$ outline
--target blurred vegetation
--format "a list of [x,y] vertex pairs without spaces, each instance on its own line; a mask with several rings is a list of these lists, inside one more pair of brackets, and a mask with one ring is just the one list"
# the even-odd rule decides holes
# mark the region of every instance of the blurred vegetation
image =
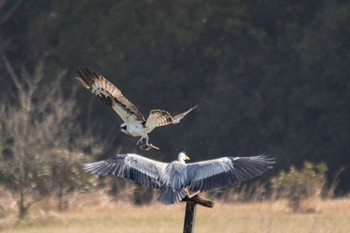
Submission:
[[303,167],[299,170],[295,167],[291,165],[289,172],[281,171],[279,175],[271,179],[273,193],[275,199],[286,198],[288,201],[289,207],[293,209],[294,213],[301,210],[301,200],[308,198],[322,198],[322,192],[325,187],[327,166],[323,163],[313,164],[309,162],[305,162]]
[[81,163],[89,159],[73,148],[77,147],[84,148],[84,139],[80,130],[76,125],[76,118],[75,101],[72,96],[64,98],[59,84],[65,73],[57,74],[55,82],[47,83],[44,77],[44,65],[42,61],[37,65],[33,74],[29,73],[23,66],[20,76],[15,72],[10,62],[4,57],[2,57],[9,75],[16,88],[16,95],[6,96],[6,101],[2,102],[0,109],[1,116],[0,121],[0,143],[1,147],[0,160],[0,182],[16,193],[20,218],[25,216],[29,207],[42,198],[49,195],[57,195],[59,202],[58,207],[61,211],[65,208],[63,203],[65,192],[78,190],[88,184],[89,180],[81,167]]
[[[86,0],[75,2],[67,0],[35,1],[11,0],[0,0],[0,91],[1,131],[0,146],[2,165],[12,163],[13,176],[7,176],[1,171],[0,182],[18,191],[17,181],[23,183],[26,192],[36,189],[32,184],[33,169],[42,168],[41,164],[56,156],[48,156],[53,151],[63,151],[62,156],[69,155],[80,160],[79,153],[94,155],[94,159],[110,157],[117,152],[134,152],[163,161],[170,161],[176,158],[178,152],[185,149],[194,161],[223,156],[247,156],[267,153],[277,158],[276,167],[270,172],[276,175],[279,170],[289,168],[292,164],[300,168],[306,159],[314,164],[324,162],[328,166],[327,178],[332,181],[339,170],[343,168],[336,191],[336,195],[345,195],[349,192],[350,160],[350,107],[350,4],[346,1],[304,0],[266,1],[238,0],[228,1],[178,0],[174,1]],[[160,151],[141,152],[135,145],[137,139],[129,137],[117,132],[121,121],[110,109],[81,87],[74,78],[76,69],[82,64],[104,75],[119,87],[145,116],[153,108],[167,109],[172,113],[178,113],[196,104],[200,106],[179,125],[155,130],[150,136],[151,142],[160,147]],[[21,101],[30,102],[35,111],[26,113]],[[30,100],[23,94],[35,89],[35,94]],[[59,108],[62,119],[51,118]],[[23,122],[27,122],[28,131],[22,129]],[[48,104],[46,108],[38,109],[43,102]],[[24,163],[11,160],[17,156]],[[8,128],[12,124],[18,131]],[[71,179],[71,175],[61,179]]]

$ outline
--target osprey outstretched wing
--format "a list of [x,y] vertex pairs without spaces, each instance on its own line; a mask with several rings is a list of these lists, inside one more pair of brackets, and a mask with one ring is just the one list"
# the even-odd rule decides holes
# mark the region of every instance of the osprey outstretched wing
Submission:
[[[184,112],[172,117],[170,113],[164,110],[151,110],[150,115],[146,121],[144,117],[137,109],[122,93],[119,89],[104,77],[90,70],[86,67],[82,67],[77,71],[78,75],[77,78],[83,86],[93,94],[99,97],[102,102],[112,107],[114,110],[121,118],[125,122],[120,127],[121,131],[131,136],[137,137],[141,137],[137,144],[141,144],[140,149],[148,150],[152,148],[159,149],[159,148],[149,144],[149,139],[147,134],[157,127],[179,123],[181,119],[198,106],[195,106]],[[142,145],[144,138],[146,141]]]
[[180,122],[182,118],[184,118],[186,115],[197,107],[197,105],[184,112],[179,114],[173,117],[172,117],[170,113],[164,110],[154,109],[156,110],[151,110],[150,114],[146,121],[146,126],[149,130],[153,130],[154,128],[171,124],[176,124]]
[[128,123],[136,121],[145,121],[144,117],[137,109],[122,93],[118,88],[106,79],[101,75],[99,75],[85,67],[83,67],[77,71],[79,76],[77,79],[81,82],[82,86],[89,90],[93,94],[99,97],[102,102],[112,107],[116,113],[120,116],[125,123]]

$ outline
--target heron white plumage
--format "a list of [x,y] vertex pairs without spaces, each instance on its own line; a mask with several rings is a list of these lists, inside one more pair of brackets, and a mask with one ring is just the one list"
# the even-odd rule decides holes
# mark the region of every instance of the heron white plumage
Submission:
[[261,155],[252,157],[225,157],[211,160],[185,164],[185,161],[190,158],[182,151],[178,156],[178,160],[168,163],[160,162],[135,154],[124,154],[116,155],[114,158],[96,162],[84,164],[84,168],[88,172],[99,175],[124,177],[132,180],[137,183],[160,190],[160,195],[158,199],[162,204],[173,204],[178,202],[191,193],[205,192],[213,189],[227,186],[260,176],[269,170],[275,162],[274,158]]
[[[137,145],[141,145],[140,148],[146,150],[153,149],[159,149],[159,148],[149,143],[149,139],[148,134],[156,128],[162,126],[173,124],[177,124],[190,112],[198,106],[195,106],[184,112],[173,116],[168,112],[164,110],[156,109],[150,111],[149,117],[145,120],[144,116],[138,111],[134,104],[131,103],[121,92],[118,88],[101,75],[91,71],[86,66],[77,71],[79,77],[77,77],[81,84],[93,94],[99,97],[102,102],[112,107],[115,112],[119,115],[124,122],[120,126],[120,130],[127,135],[137,137],[142,137],[138,140]],[[144,139],[146,143],[142,144]]]

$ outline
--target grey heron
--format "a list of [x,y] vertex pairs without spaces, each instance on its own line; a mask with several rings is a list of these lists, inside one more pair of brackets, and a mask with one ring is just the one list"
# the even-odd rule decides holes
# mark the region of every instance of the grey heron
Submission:
[[[149,143],[149,139],[148,134],[157,127],[179,123],[186,115],[198,106],[195,106],[184,112],[177,115],[173,116],[168,112],[164,110],[156,109],[151,110],[148,118],[145,120],[144,116],[138,111],[134,104],[131,103],[122,93],[119,89],[104,77],[84,67],[77,71],[78,75],[77,79],[79,80],[83,87],[89,90],[93,94],[99,97],[102,102],[112,107],[113,109],[120,117],[125,122],[120,125],[120,130],[127,135],[135,137],[141,137],[137,143],[143,150],[155,149],[159,149],[159,148]],[[143,144],[143,139],[146,142]]]
[[179,202],[187,195],[191,197],[194,194],[234,184],[260,176],[269,170],[275,162],[274,158],[271,158],[263,155],[250,157],[226,157],[210,160],[186,164],[185,161],[190,159],[183,151],[178,156],[178,160],[170,163],[159,162],[136,154],[120,154],[111,159],[84,164],[85,170],[90,173],[106,176],[114,176],[127,178],[137,183],[160,190],[160,195],[158,199],[162,204],[173,204]]

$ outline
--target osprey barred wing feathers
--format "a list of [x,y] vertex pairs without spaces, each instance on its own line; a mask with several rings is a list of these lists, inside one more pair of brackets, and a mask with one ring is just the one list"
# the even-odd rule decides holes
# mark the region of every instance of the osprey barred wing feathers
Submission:
[[197,105],[188,110],[173,117],[172,117],[170,113],[164,110],[158,110],[160,109],[152,110],[151,110],[150,114],[146,121],[146,127],[153,130],[154,128],[171,124],[176,124],[180,123],[181,119],[183,119],[186,115],[197,107]]
[[121,117],[124,122],[132,122],[137,120],[140,121],[144,121],[144,117],[137,109],[122,93],[118,88],[101,75],[99,75],[85,67],[82,67],[78,72],[79,77],[76,78],[81,82],[82,86],[89,90],[93,94],[99,97],[102,102],[112,107],[117,114]]

